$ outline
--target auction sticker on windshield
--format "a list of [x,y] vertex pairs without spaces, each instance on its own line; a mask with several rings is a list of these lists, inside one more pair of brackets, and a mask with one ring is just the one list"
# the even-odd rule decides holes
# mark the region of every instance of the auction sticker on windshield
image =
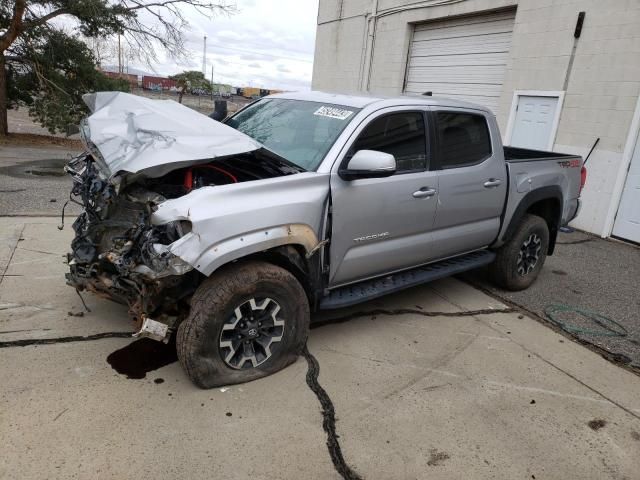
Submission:
[[337,108],[335,107],[323,106],[314,112],[314,115],[316,115],[344,120],[353,114],[353,111]]

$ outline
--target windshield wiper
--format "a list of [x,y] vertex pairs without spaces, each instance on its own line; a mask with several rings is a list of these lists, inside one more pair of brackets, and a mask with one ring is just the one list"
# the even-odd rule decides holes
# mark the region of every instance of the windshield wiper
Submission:
[[258,158],[262,159],[264,158],[269,159],[269,162],[262,162],[265,167],[268,168],[274,164],[278,167],[276,173],[287,174],[292,174],[297,173],[306,172],[307,170],[300,166],[290,161],[269,149],[263,145],[263,148],[261,149],[262,153]]

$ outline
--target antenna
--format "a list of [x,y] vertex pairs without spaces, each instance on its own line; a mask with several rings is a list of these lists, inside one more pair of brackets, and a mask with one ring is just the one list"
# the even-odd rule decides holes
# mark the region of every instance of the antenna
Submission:
[[206,78],[207,69],[206,66],[206,59],[207,41],[207,37],[206,35],[204,36],[203,53],[202,70],[203,74],[205,77]]

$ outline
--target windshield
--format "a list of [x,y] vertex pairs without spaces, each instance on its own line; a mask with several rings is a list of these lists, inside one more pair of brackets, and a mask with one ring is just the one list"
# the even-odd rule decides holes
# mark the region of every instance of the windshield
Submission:
[[360,109],[351,107],[298,100],[276,99],[262,99],[246,108],[226,121],[226,124],[253,138],[275,153],[306,170],[315,170],[331,147],[339,135]]

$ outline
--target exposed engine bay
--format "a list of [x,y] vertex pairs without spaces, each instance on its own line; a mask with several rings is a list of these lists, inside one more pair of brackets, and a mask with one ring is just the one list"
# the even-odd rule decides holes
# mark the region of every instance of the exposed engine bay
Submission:
[[269,151],[257,150],[251,152],[175,169],[160,177],[150,178],[139,174],[110,177],[97,154],[86,152],[71,160],[65,170],[74,178],[70,201],[79,204],[84,209],[72,225],[75,233],[68,259],[70,271],[67,275],[67,283],[79,290],[86,290],[127,305],[131,316],[141,326],[146,319],[151,317],[170,327],[180,321],[188,310],[188,299],[204,277],[193,266],[169,251],[170,245],[191,231],[191,223],[187,220],[177,220],[161,225],[153,225],[150,217],[164,201],[185,196],[196,190],[275,177],[300,172],[294,168],[278,161]]

